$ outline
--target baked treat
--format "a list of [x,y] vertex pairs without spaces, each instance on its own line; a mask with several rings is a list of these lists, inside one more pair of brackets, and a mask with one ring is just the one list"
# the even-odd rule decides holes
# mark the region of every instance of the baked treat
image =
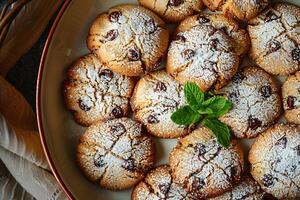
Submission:
[[229,192],[227,192],[217,197],[213,198],[209,198],[208,200],[263,200],[265,196],[265,192],[263,192],[260,188],[260,187],[256,182],[256,181],[249,177],[243,177],[242,181],[240,183],[233,187],[233,189]]
[[233,185],[240,181],[244,163],[243,160],[243,153],[241,148],[238,144],[236,140],[232,140],[229,148],[227,149],[218,144],[210,129],[203,127],[199,127],[190,134],[179,140],[177,146],[172,151],[169,158],[169,163],[172,170],[173,179],[180,184],[192,195],[199,199],[204,198],[215,197],[228,191],[233,187]]
[[171,119],[171,115],[179,108],[185,105],[186,103],[184,96],[183,86],[179,84],[170,76],[164,71],[158,71],[146,75],[139,80],[134,90],[131,100],[131,107],[135,114],[135,118],[143,124],[145,125],[149,133],[158,137],[167,138],[173,138],[185,135],[189,131],[188,127],[175,124]]
[[258,16],[249,22],[248,29],[252,45],[250,52],[251,57],[257,64],[268,72],[275,75],[288,75],[300,69],[300,37],[299,33],[300,25],[300,8],[293,5],[282,3],[278,3],[272,8],[266,10]]
[[87,126],[99,121],[111,118],[119,118],[128,115],[129,109],[129,99],[132,93],[134,87],[134,83],[133,79],[113,72],[111,70],[101,63],[101,61],[91,54],[89,54],[78,59],[67,71],[67,77],[64,83],[64,96],[66,107],[73,112],[75,121],[82,125]]
[[280,90],[272,76],[267,73],[263,70],[257,67],[245,67],[240,70],[232,79],[231,83],[216,93],[225,94],[233,104],[233,108],[227,113],[219,118],[220,121],[227,124],[230,128],[232,133],[238,138],[251,138],[255,137],[260,133],[266,130],[272,124],[276,123],[282,112],[282,107],[280,95]]
[[226,1],[227,0],[202,0],[205,6],[207,6],[208,9],[212,11],[221,10],[222,10],[222,7]]
[[288,121],[296,124],[300,124],[300,97],[300,70],[293,75],[289,76],[287,80],[284,83],[282,87],[282,92],[283,106],[285,111],[284,115],[287,120]]
[[160,66],[160,62],[162,58],[166,53],[169,41],[169,32],[166,27],[164,22],[155,14],[146,8],[139,6],[124,4],[111,8],[106,12],[99,15],[94,21],[90,28],[87,43],[88,48],[104,62],[110,68],[114,71],[127,76],[138,76],[156,69]]
[[199,12],[204,6],[202,2],[202,0],[194,0],[190,1],[184,0],[139,0],[139,3],[149,9],[153,11],[167,21],[173,23],[179,22],[186,18],[186,17],[190,16],[195,12]]
[[96,123],[87,128],[84,134],[80,137],[80,142],[77,148],[77,163],[87,178],[92,181],[99,183],[101,187],[113,190],[117,190],[129,188],[139,182],[144,177],[146,173],[154,164],[154,144],[150,138],[142,133],[141,126],[140,124],[128,118],[119,118]]
[[171,175],[171,169],[166,165],[162,165],[149,172],[144,180],[137,185],[133,190],[132,195],[132,200],[157,200],[161,199],[168,200],[196,200],[196,198],[187,193],[180,185],[175,182],[174,181]]
[[214,27],[216,29],[218,29],[222,31],[233,39],[234,41],[233,43],[235,52],[239,55],[243,55],[246,54],[250,47],[250,39],[247,31],[243,29],[240,28],[238,23],[235,20],[226,18],[224,15],[220,14],[212,14],[200,13],[202,14],[195,15],[187,18],[183,21],[181,22],[180,27],[179,27],[181,31],[185,31],[190,29],[192,27],[200,25],[198,24],[205,25],[210,25]]
[[230,37],[221,30],[218,30],[210,26],[200,24],[197,26],[189,26],[185,22],[183,25],[179,25],[176,35],[169,47],[167,61],[167,70],[178,82],[182,84],[188,81],[192,81],[199,85],[202,91],[207,91],[213,86],[218,89],[224,86],[236,72],[239,64],[239,57],[234,50],[234,43]]
[[223,8],[223,12],[225,16],[236,18],[243,21],[247,21],[257,16],[262,10],[268,6],[268,0],[226,0],[222,8]]
[[300,197],[300,157],[300,126],[277,124],[263,133],[256,139],[249,152],[249,161],[251,165],[251,173],[254,179],[259,183],[263,190],[271,194],[278,199],[299,199]]

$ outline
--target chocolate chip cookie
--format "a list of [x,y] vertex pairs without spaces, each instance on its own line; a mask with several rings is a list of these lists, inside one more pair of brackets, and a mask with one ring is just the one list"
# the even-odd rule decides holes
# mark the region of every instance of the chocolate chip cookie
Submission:
[[257,64],[268,72],[275,75],[288,75],[300,69],[300,38],[299,34],[300,24],[300,8],[291,4],[279,3],[272,8],[266,10],[255,18],[249,21],[248,29],[252,45],[250,52],[251,57]]
[[282,112],[282,108],[280,94],[280,90],[272,76],[267,73],[263,70],[257,67],[245,67],[238,72],[232,79],[231,83],[216,93],[225,94],[233,104],[233,108],[227,113],[219,118],[220,121],[227,124],[230,128],[232,133],[238,138],[251,138],[255,137],[260,133],[266,130],[272,124],[276,123]]
[[214,28],[222,31],[227,35],[234,40],[233,44],[234,48],[238,55],[242,55],[246,54],[250,47],[250,39],[247,31],[243,29],[240,28],[238,23],[235,20],[226,18],[224,15],[220,14],[212,14],[200,13],[202,14],[192,16],[187,18],[183,21],[181,22],[180,27],[181,31],[185,31],[190,29],[190,27],[197,26],[200,24],[203,25],[210,25],[214,27]]
[[118,119],[114,119],[103,122],[99,122],[88,127],[84,134],[80,139],[80,142],[77,148],[77,162],[79,166],[89,180],[99,183],[101,187],[112,190],[119,190],[128,188],[136,184],[144,177],[146,173],[154,164],[154,144],[150,138],[142,133],[141,126],[140,124],[128,118],[120,118]]
[[156,168],[148,173],[145,179],[141,182],[133,189],[132,196],[131,200],[157,200],[161,199],[168,200],[196,200],[196,198],[187,193],[178,183],[174,182],[174,181],[171,174],[171,170],[168,165],[164,165]]
[[202,0],[205,6],[207,6],[208,9],[212,11],[222,10],[222,7],[226,1],[227,0]]
[[183,86],[178,83],[169,75],[164,71],[157,71],[146,75],[139,80],[135,87],[134,92],[131,99],[131,106],[135,114],[135,118],[147,127],[148,132],[158,137],[167,138],[173,138],[177,137],[182,136],[188,133],[189,129],[188,127],[175,124],[171,119],[171,115],[179,108],[186,104],[184,96]]
[[227,192],[217,197],[208,199],[209,200],[263,200],[265,197],[265,192],[263,192],[260,188],[260,187],[256,182],[256,181],[249,177],[243,177],[242,181],[240,183],[233,187],[233,189],[229,192]]
[[89,54],[78,59],[67,71],[67,77],[64,83],[64,96],[66,107],[73,112],[75,121],[80,124],[86,126],[96,122],[110,118],[119,118],[127,115],[129,111],[129,99],[132,93],[134,87],[134,83],[133,79],[119,74],[112,71],[108,68],[98,59],[93,54]]
[[231,77],[236,73],[239,63],[239,56],[234,50],[234,41],[221,30],[216,29],[211,26],[200,24],[196,26],[189,26],[186,23],[179,25],[176,36],[174,38],[169,47],[167,61],[167,70],[179,83],[183,84],[188,81],[192,81],[199,85],[202,91],[207,91],[213,86],[216,88],[220,88],[227,84]]
[[300,124],[300,70],[293,75],[289,76],[287,80],[284,83],[282,87],[282,93],[283,105],[285,112],[284,114],[287,121],[297,124]]
[[199,127],[190,134],[179,140],[177,145],[170,154],[169,163],[172,170],[172,175],[175,181],[182,185],[189,193],[199,199],[204,198],[215,197],[229,191],[233,186],[235,184],[240,181],[242,171],[244,165],[242,148],[238,144],[236,140],[232,140],[229,148],[227,149],[218,144],[210,129],[203,127]]
[[149,9],[153,11],[167,21],[173,23],[179,22],[187,17],[191,15],[195,12],[199,12],[203,7],[204,6],[202,2],[202,0],[154,0],[139,0],[139,3]]
[[223,8],[224,15],[229,16],[227,17],[232,17],[236,18],[240,20],[247,21],[257,16],[262,10],[268,6],[268,0],[226,0],[226,1],[222,8]]
[[146,8],[139,6],[124,4],[111,8],[106,12],[99,15],[94,21],[90,28],[87,40],[87,45],[91,52],[92,52],[100,58],[112,70],[121,74],[129,76],[138,76],[156,69],[159,67],[161,59],[166,53],[169,41],[169,31],[166,29],[165,24],[158,16]]
[[256,139],[249,152],[249,159],[251,166],[251,173],[254,179],[259,183],[263,190],[271,194],[278,199],[300,199],[300,126],[290,125],[278,124],[263,133]]

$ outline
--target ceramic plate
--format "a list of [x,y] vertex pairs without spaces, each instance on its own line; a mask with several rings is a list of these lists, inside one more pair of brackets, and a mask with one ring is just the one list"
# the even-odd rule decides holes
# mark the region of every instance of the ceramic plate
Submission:
[[[111,7],[123,3],[132,3],[137,4],[137,0],[78,0],[74,1],[66,0],[58,15],[50,32],[46,43],[41,61],[38,79],[37,96],[37,111],[40,134],[46,155],[55,176],[67,194],[71,199],[114,200],[130,200],[131,189],[117,192],[108,191],[100,188],[99,186],[88,181],[80,171],[75,162],[75,149],[80,135],[84,132],[84,128],[74,122],[71,114],[64,106],[62,94],[62,85],[67,67],[76,59],[89,52],[86,46],[86,39],[89,27],[94,19],[98,14],[107,10]],[[169,153],[176,143],[176,139],[155,139],[157,150],[157,165],[167,163]],[[251,140],[244,140],[242,143],[246,154],[249,147],[252,142]],[[300,6],[299,0],[288,1]]]

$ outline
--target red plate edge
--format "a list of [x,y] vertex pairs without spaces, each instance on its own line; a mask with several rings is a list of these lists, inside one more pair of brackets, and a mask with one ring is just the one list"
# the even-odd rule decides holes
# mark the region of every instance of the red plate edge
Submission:
[[59,22],[60,22],[62,16],[71,2],[71,0],[65,0],[65,1],[62,6],[52,25],[46,41],[44,46],[40,62],[39,67],[37,79],[36,98],[36,114],[38,127],[40,138],[44,152],[46,156],[46,158],[55,177],[61,187],[68,197],[68,198],[72,200],[77,200],[74,196],[64,183],[58,172],[50,155],[50,153],[47,146],[43,127],[41,109],[41,87],[42,75],[44,68],[45,60],[48,52],[49,46],[53,37],[55,31]]

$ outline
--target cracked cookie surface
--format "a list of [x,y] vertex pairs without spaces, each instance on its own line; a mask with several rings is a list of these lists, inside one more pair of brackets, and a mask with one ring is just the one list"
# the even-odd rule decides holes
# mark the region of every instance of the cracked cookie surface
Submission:
[[251,173],[254,179],[259,183],[263,190],[271,194],[278,199],[300,199],[300,126],[290,125],[278,124],[263,133],[256,139],[249,152],[249,159],[251,166]]
[[247,21],[257,16],[262,10],[268,6],[268,0],[226,0],[222,8],[225,16],[232,17],[236,18],[240,20]]
[[203,7],[203,5],[202,0],[138,0],[141,5],[146,7],[153,11],[159,15],[164,19],[169,22],[174,23],[179,22],[187,17],[191,15],[195,12],[200,12]]
[[101,187],[112,190],[116,190],[125,189],[131,187],[140,181],[154,164],[154,144],[150,138],[142,133],[141,126],[140,124],[128,118],[119,118],[97,123],[90,126],[87,129],[80,139],[80,143],[77,147],[77,162],[80,168],[89,180],[99,183]]
[[250,39],[247,31],[243,29],[240,28],[238,24],[235,20],[226,18],[224,15],[220,14],[212,14],[200,13],[202,14],[192,16],[187,18],[183,21],[182,21],[180,25],[180,29],[181,31],[185,31],[191,28],[192,27],[200,25],[210,25],[214,27],[214,28],[222,31],[227,35],[231,37],[234,41],[233,43],[235,51],[238,55],[242,55],[246,54],[250,47]]
[[240,183],[233,187],[233,189],[229,192],[227,192],[217,197],[208,199],[209,200],[263,200],[265,196],[265,192],[263,192],[260,188],[260,187],[256,182],[256,181],[249,177],[243,177],[242,181]]
[[197,199],[186,192],[178,183],[174,182],[174,181],[171,174],[171,169],[166,165],[162,165],[149,172],[143,181],[142,181],[133,189],[132,196],[132,200],[162,200],[160,199],[169,200],[195,200]]
[[219,118],[220,121],[227,124],[230,128],[232,133],[238,138],[251,138],[255,137],[260,133],[266,130],[268,127],[276,122],[280,116],[282,109],[280,94],[280,91],[273,77],[258,67],[245,67],[240,70],[232,79],[231,83],[216,93],[225,94],[233,104],[233,108],[227,113]]
[[272,8],[266,10],[255,18],[249,21],[248,29],[252,45],[250,52],[250,56],[257,64],[268,72],[275,75],[288,75],[300,69],[300,36],[299,32],[300,28],[300,8],[291,4],[278,3]]
[[67,77],[64,83],[64,97],[67,108],[72,111],[76,122],[82,125],[87,126],[93,123],[110,118],[117,118],[128,115],[129,109],[129,99],[131,96],[134,86],[134,82],[132,78],[112,72],[110,69],[105,66],[93,54],[89,54],[78,59],[67,71]]
[[183,186],[187,191],[198,199],[204,198],[215,197],[223,193],[228,191],[240,180],[243,169],[244,162],[243,159],[243,152],[237,141],[233,140],[231,142],[231,146],[227,149],[218,144],[210,129],[203,127],[199,127],[190,134],[179,140],[177,145],[170,154],[169,161],[170,167],[171,167],[174,180]]
[[143,124],[145,125],[149,133],[158,137],[167,138],[173,138],[185,135],[188,133],[189,129],[188,127],[175,124],[171,119],[171,115],[179,108],[185,105],[186,103],[184,96],[183,86],[178,83],[169,75],[164,71],[158,71],[146,75],[139,80],[135,87],[134,92],[131,99],[131,106],[135,114],[135,118]]
[[212,11],[222,10],[222,7],[226,1],[224,0],[202,0],[205,6],[207,6],[208,9]]
[[160,66],[161,59],[165,54],[167,50],[169,39],[169,31],[166,29],[165,24],[158,16],[151,11],[143,7],[134,5],[124,4],[109,9],[108,12],[100,14],[94,21],[90,28],[87,43],[88,48],[96,55],[110,68],[114,71],[127,76],[138,76],[156,69]]
[[297,124],[300,124],[300,70],[293,75],[289,76],[287,80],[284,83],[282,87],[282,95],[283,105],[285,112],[284,114],[287,121]]
[[183,84],[188,81],[194,82],[200,87],[202,91],[207,91],[213,86],[218,89],[226,85],[232,76],[236,73],[239,63],[239,56],[234,50],[234,41],[221,30],[216,29],[212,26],[199,24],[195,26],[189,26],[186,24],[180,24],[176,31],[177,33],[169,47],[167,61],[167,72],[173,76],[179,83]]

